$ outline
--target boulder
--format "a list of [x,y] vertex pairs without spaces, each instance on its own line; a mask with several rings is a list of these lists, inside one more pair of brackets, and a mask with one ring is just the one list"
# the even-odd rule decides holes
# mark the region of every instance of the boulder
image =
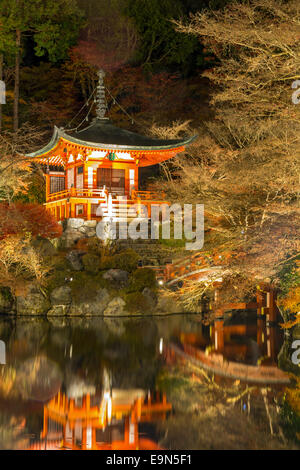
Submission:
[[68,314],[69,312],[70,306],[68,305],[53,305],[51,309],[47,312],[47,318],[57,316],[64,316]]
[[85,220],[81,218],[71,218],[67,219],[67,225],[66,230],[73,229],[78,229],[84,225],[85,224]]
[[59,247],[63,249],[67,249],[72,247],[78,240],[82,238],[82,234],[76,230],[66,230],[62,235],[59,240]]
[[92,237],[96,235],[96,231],[95,227],[91,227],[84,225],[77,230],[81,233],[84,234],[88,237]]
[[105,325],[108,327],[108,331],[112,334],[117,336],[121,336],[125,333],[126,329],[124,324],[124,320],[120,319],[109,318],[105,318],[104,321],[105,321]]
[[110,269],[103,275],[103,279],[110,281],[116,284],[120,287],[126,286],[128,283],[129,273],[120,269]]
[[42,315],[46,314],[49,309],[51,305],[49,299],[44,296],[39,289],[35,286],[30,286],[26,295],[18,296],[16,298],[16,307],[18,315]]
[[13,313],[14,309],[14,300],[13,296],[9,287],[0,287],[0,313],[6,314]]
[[[65,328],[65,327],[70,325],[69,324],[68,319],[63,315],[49,315],[50,310],[47,314],[47,319],[50,324],[54,327],[57,328],[61,328],[63,332]],[[65,345],[65,337],[63,334],[61,344],[64,345]],[[55,341],[55,339],[53,339],[54,335],[52,333],[51,338],[54,343]]]
[[88,301],[76,302],[72,302],[68,315],[72,316],[97,316],[102,315],[104,311],[107,307],[110,301],[110,296],[106,288],[99,288],[96,293],[96,297]]
[[84,222],[84,226],[89,227],[87,228],[92,228],[96,229],[97,223],[99,223],[95,220],[87,220]]
[[147,287],[145,287],[142,292],[142,294],[145,298],[147,304],[150,308],[151,310],[155,308],[158,302],[158,299],[156,294],[154,291]]
[[116,316],[120,315],[124,315],[124,310],[125,302],[122,298],[118,297],[116,297],[110,301],[103,313],[105,316],[116,315]]
[[71,266],[72,269],[76,271],[79,271],[83,269],[83,264],[81,258],[81,256],[85,253],[75,250],[71,250],[66,256],[67,261],[68,261]]
[[93,229],[88,229],[86,232],[86,237],[91,238],[95,237],[96,233],[97,232]]
[[71,288],[68,286],[61,286],[56,288],[51,292],[50,296],[51,304],[57,306],[62,306],[69,305],[71,302]]

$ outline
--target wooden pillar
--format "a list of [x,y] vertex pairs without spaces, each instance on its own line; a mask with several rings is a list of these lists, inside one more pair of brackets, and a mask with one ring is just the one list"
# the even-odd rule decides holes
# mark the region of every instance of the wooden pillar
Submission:
[[142,405],[142,398],[140,397],[137,398],[136,408],[137,420],[139,421],[141,417]]
[[76,216],[76,210],[75,203],[71,201],[70,203],[71,207],[71,218],[75,218]]
[[87,220],[91,220],[91,203],[88,199],[87,204]]
[[262,315],[263,313],[264,298],[263,293],[259,290],[258,289],[256,293],[257,309],[257,315]]
[[45,175],[46,185],[46,203],[49,199],[50,189],[50,175],[48,174]]
[[61,405],[61,393],[59,390],[57,397],[57,402],[59,408]]
[[265,354],[266,350],[266,339],[265,320],[260,316],[258,316],[257,321],[257,343],[258,345],[261,349],[262,354]]
[[82,449],[85,450],[86,450],[87,446],[87,431],[86,427],[82,429]]
[[128,415],[125,419],[125,423],[123,424],[125,424],[124,435],[124,443],[128,445],[129,443],[129,422],[130,420]]
[[76,444],[75,431],[75,426],[72,430],[72,450],[75,449]]
[[66,204],[66,218],[68,219],[70,216],[70,204],[67,199]]
[[269,321],[272,322],[276,322],[277,320],[278,315],[278,311],[276,303],[276,293],[274,289],[272,288],[270,288],[269,297]]
[[219,352],[222,352],[224,349],[224,320],[215,320],[214,324],[215,326],[215,350]]
[[134,167],[133,167],[135,171],[135,189],[138,190],[139,190],[139,166],[137,165]]
[[268,328],[268,336],[267,340],[269,344],[268,345],[268,354],[270,358],[274,361],[276,361],[277,357],[277,345],[276,330],[276,326],[272,325],[269,327]]
[[42,438],[43,438],[47,437],[48,431],[48,411],[47,406],[44,406],[44,412],[43,421],[43,425]]
[[75,405],[75,399],[71,398],[73,399],[70,399],[69,404],[69,411],[72,412],[73,412]]
[[137,198],[137,213],[139,217],[141,214],[141,199],[139,195]]
[[92,443],[91,448],[92,450],[96,450],[97,449],[96,440],[96,428],[92,428]]

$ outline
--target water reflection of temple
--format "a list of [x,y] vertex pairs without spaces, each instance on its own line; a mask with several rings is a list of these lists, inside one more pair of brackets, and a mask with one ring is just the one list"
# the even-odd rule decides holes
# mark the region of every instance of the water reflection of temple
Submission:
[[258,315],[255,323],[231,324],[227,323],[223,316],[217,316],[212,324],[208,328],[200,324],[197,332],[177,332],[177,344],[171,343],[165,351],[168,360],[175,355],[188,358],[196,361],[204,368],[222,376],[255,382],[284,383],[290,382],[287,375],[277,367],[277,357],[282,344],[282,333],[276,325],[268,323],[264,316]]
[[166,418],[167,412],[171,410],[171,404],[167,403],[166,395],[160,392],[150,393],[139,389],[127,390],[112,389],[112,392],[106,392],[101,396],[87,394],[79,398],[68,398],[65,394],[59,393],[48,403],[44,407],[43,429],[40,439],[30,446],[30,450],[47,450],[51,449],[74,450],[130,450],[159,449],[158,444],[152,440],[141,435],[141,423],[149,423]]

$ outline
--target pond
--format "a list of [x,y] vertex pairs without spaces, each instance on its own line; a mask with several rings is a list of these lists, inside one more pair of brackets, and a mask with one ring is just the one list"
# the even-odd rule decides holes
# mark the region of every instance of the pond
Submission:
[[278,326],[266,325],[264,318],[245,312],[238,312],[226,319],[220,318],[210,324],[198,315],[177,315],[162,317],[116,318],[54,318],[50,321],[34,317],[2,317],[0,321],[0,338],[3,348],[0,369],[0,449],[186,449],[265,449],[298,448],[297,440],[285,431],[282,402],[284,392],[289,380],[288,374],[282,370],[280,358],[287,340]]

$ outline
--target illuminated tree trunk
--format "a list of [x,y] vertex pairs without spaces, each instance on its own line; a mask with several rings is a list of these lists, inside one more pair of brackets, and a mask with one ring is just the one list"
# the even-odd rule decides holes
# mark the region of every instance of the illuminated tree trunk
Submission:
[[14,131],[17,131],[19,127],[19,100],[20,78],[20,54],[21,36],[21,32],[20,30],[16,30],[16,47],[17,51],[16,52],[15,71],[15,75],[14,96],[13,117],[13,127]]

